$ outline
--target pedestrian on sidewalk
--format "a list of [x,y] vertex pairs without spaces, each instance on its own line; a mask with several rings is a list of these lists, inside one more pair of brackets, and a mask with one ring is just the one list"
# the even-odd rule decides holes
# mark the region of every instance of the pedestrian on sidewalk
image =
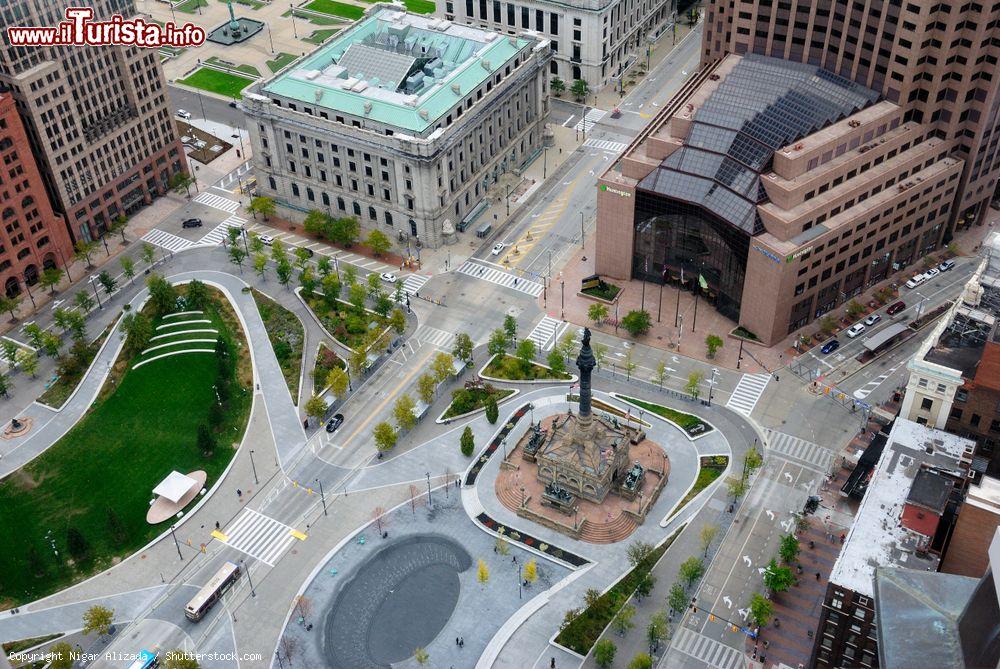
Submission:
[[455,640],[456,646],[460,645],[459,644],[459,639],[457,636]]
[[815,577],[816,575],[816,580],[819,581],[821,580],[821,574],[820,572],[816,572]]
[[242,491],[241,489],[237,489],[237,492],[236,490],[239,499],[242,499]]
[[846,535],[847,534],[843,533],[840,536],[840,544],[842,545],[845,543]]

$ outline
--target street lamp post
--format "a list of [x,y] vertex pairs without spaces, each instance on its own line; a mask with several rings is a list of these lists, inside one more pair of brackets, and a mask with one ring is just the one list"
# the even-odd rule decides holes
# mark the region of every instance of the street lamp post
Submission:
[[246,564],[244,559],[241,559],[240,562],[242,567],[244,568],[251,591],[251,596],[254,597],[256,596],[254,587],[250,575],[250,571]]
[[269,22],[265,22],[266,27],[267,25],[268,31],[268,36],[270,47],[271,54],[274,55],[275,51],[274,50],[273,41],[271,35],[270,27]]
[[521,570],[522,568],[520,563],[518,563],[518,579],[519,595],[519,599],[523,598],[522,597],[522,585]]
[[564,300],[565,294],[564,290],[565,286],[565,281],[561,279],[561,319],[565,320],[564,313]]
[[716,376],[718,373],[718,368],[713,368],[712,372],[712,376],[710,380],[710,386],[708,400],[708,405],[710,408],[712,399],[715,382]]
[[510,194],[510,188],[509,184],[506,184],[506,214],[509,218],[510,214],[510,202],[509,198]]
[[581,211],[581,249],[585,249],[585,234],[584,230],[585,226],[584,212]]
[[252,449],[249,451],[250,459],[256,485],[259,485],[259,481],[255,466],[253,456],[254,452]]
[[294,5],[290,2],[291,16],[293,28],[293,33],[296,39],[298,38],[296,25],[295,24],[294,9]]
[[543,181],[547,176],[547,146],[543,150]]
[[502,447],[503,459],[504,463],[507,459],[506,446],[507,441],[505,437],[501,442]]
[[110,256],[110,252],[106,239],[106,234],[102,234],[101,239],[105,247],[107,256]]
[[325,502],[325,496],[323,486],[321,481],[317,478],[315,480],[319,486],[321,496],[321,500],[323,508],[324,516],[328,516],[327,508]]
[[27,280],[27,277],[25,277],[25,289],[27,293],[32,304],[33,309],[37,308]]
[[60,257],[63,266],[63,270],[64,270],[71,285],[73,281],[69,271],[69,266],[66,262],[65,258],[60,248],[57,245],[56,249]]
[[170,531],[179,557],[183,562],[183,556],[180,549],[175,533],[175,526],[171,524]]
[[430,475],[429,471],[425,473],[427,483],[428,495],[428,508],[432,508],[433,504],[432,503],[431,490],[430,479]]
[[99,293],[94,282],[93,278],[92,276],[90,282],[95,294],[95,298],[96,298],[98,303],[99,309],[103,309],[103,305],[102,305],[100,300]]

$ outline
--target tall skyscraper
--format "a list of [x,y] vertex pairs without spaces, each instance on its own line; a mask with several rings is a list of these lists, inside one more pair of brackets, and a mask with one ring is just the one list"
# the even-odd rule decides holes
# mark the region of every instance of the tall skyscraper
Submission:
[[[22,118],[53,207],[64,216],[73,235],[79,240],[99,237],[115,217],[133,213],[167,191],[168,178],[182,169],[184,155],[171,117],[165,80],[156,50],[114,46],[58,47],[11,47],[5,33],[0,39],[0,85],[8,89]],[[66,4],[45,0],[5,0],[0,3],[0,26],[55,26],[61,19]],[[134,0],[92,0],[84,4],[93,8],[96,21],[117,14],[130,17],[136,13]]]

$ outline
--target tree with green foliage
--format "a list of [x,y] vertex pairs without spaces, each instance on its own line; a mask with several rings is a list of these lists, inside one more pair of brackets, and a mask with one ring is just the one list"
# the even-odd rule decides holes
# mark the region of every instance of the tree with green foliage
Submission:
[[322,279],[331,274],[332,270],[332,264],[328,256],[321,255],[316,264],[317,272]]
[[262,253],[256,253],[253,258],[252,262],[254,271],[260,276],[263,281],[266,281],[266,276],[268,264],[268,259],[266,255]]
[[41,347],[44,339],[44,332],[36,322],[31,322],[24,326],[23,330],[27,338],[30,345],[36,349]]
[[41,351],[46,355],[53,358],[57,357],[59,355],[59,351],[62,341],[60,337],[53,333],[49,332],[45,332],[43,336]]
[[600,669],[610,669],[613,663],[617,649],[616,645],[609,639],[601,639],[594,645],[594,660]]
[[350,369],[354,374],[356,378],[361,376],[366,370],[368,362],[366,349],[362,346],[357,349],[353,349],[348,357],[348,364]]
[[365,302],[367,298],[367,292],[364,286],[357,284],[350,285],[348,292],[348,300],[357,312],[362,313],[364,309]]
[[269,216],[273,216],[276,210],[276,206],[274,200],[268,197],[253,197],[247,209],[255,219],[257,212],[261,214],[266,222]]
[[308,265],[309,259],[313,256],[310,250],[304,247],[296,247],[293,249],[294,265],[301,270],[305,268]]
[[504,317],[503,324],[503,330],[506,337],[507,347],[511,348],[515,346],[517,341],[517,322],[515,317],[509,314]]
[[585,80],[579,79],[575,79],[572,84],[570,90],[573,96],[578,102],[583,100],[588,94],[590,89],[588,84]]
[[565,374],[566,368],[565,359],[561,351],[554,347],[547,357],[547,365],[557,374]]
[[125,347],[130,355],[134,355],[145,349],[153,335],[153,328],[152,323],[148,317],[143,312],[130,312],[123,318],[121,327],[123,332],[122,336],[125,340]]
[[429,406],[433,402],[437,385],[437,381],[431,373],[424,373],[417,379],[417,388],[418,395],[423,402]]
[[74,304],[78,310],[82,311],[84,315],[88,315],[94,307],[95,303],[94,299],[90,297],[86,289],[78,291],[74,296]]
[[758,626],[764,627],[770,620],[773,614],[773,605],[771,601],[757,592],[751,598],[749,603],[750,615],[751,620]]
[[463,332],[459,332],[455,337],[452,354],[455,358],[467,364],[472,362],[473,343],[470,336]]
[[345,398],[349,387],[349,379],[346,371],[338,366],[334,366],[328,373],[326,379],[326,384],[333,395],[340,399]]
[[449,354],[440,351],[435,357],[430,366],[438,383],[440,383],[454,375],[455,371],[454,366],[454,358]]
[[[389,297],[384,294],[380,294],[375,298],[375,302],[372,308],[373,311],[383,317],[387,317],[393,306],[393,302]],[[405,318],[404,316],[402,328],[405,329]]]
[[299,283],[304,293],[308,295],[314,292],[317,284],[317,279],[314,274],[312,268],[307,266],[302,269],[299,274]]
[[689,374],[687,382],[684,387],[684,390],[695,400],[697,400],[700,394],[700,386],[704,379],[704,375],[700,372],[695,371]]
[[748,487],[748,482],[742,477],[733,476],[726,479],[726,485],[728,494],[733,497],[734,505],[736,501],[745,494]]
[[74,662],[74,656],[75,654],[73,646],[63,640],[54,644],[45,651],[51,658],[49,669],[72,669]]
[[117,281],[106,271],[101,271],[98,275],[98,281],[102,286],[105,293],[109,296],[113,294],[117,287]]
[[764,570],[763,579],[764,585],[773,592],[778,593],[788,590],[795,581],[795,577],[790,567],[786,566],[779,566],[774,558],[772,559]]
[[607,345],[599,342],[595,342],[592,347],[597,367],[599,370],[603,362],[607,355],[609,348]]
[[619,611],[612,621],[612,625],[619,636],[624,636],[634,625],[633,621],[636,611],[634,606],[626,604]]
[[0,356],[7,362],[9,366],[13,367],[16,363],[18,352],[23,349],[9,339],[3,339],[0,343]]
[[357,282],[357,268],[351,264],[346,264],[342,271],[343,279],[343,283],[349,287],[355,285]]
[[179,194],[183,193],[190,199],[190,187],[195,184],[195,178],[185,171],[178,171],[168,179],[168,187],[175,192]]
[[140,252],[140,257],[142,261],[151,267],[155,259],[155,248],[152,244],[144,243]]
[[270,248],[271,252],[271,259],[276,263],[280,263],[283,261],[288,261],[288,254],[284,244],[281,240],[275,239],[271,244]]
[[356,218],[352,217],[346,217],[342,218],[334,219],[329,229],[329,233],[328,237],[330,241],[348,247],[352,246],[359,239],[360,227]]
[[391,239],[381,231],[376,229],[370,232],[367,237],[366,243],[376,257],[380,257],[386,254],[391,248]]
[[825,315],[819,322],[820,329],[824,334],[828,335],[833,333],[837,326],[836,319],[829,315]]
[[372,298],[376,298],[384,292],[382,281],[380,275],[374,272],[370,272],[366,278],[367,295]]
[[4,294],[0,294],[0,312],[7,312],[10,314],[12,322],[16,320],[15,310],[18,308],[21,303],[21,298],[17,296],[9,297]]
[[558,97],[566,90],[565,82],[558,77],[553,77],[550,83],[550,87],[553,93]]
[[658,385],[662,389],[665,382],[669,376],[668,370],[665,361],[661,359],[658,363],[654,375],[651,380]]
[[18,359],[17,366],[25,373],[34,378],[36,377],[39,366],[39,360],[37,354],[31,351],[21,350],[18,355]]
[[800,550],[800,542],[794,534],[781,535],[779,546],[779,556],[784,564],[792,564],[796,559]]
[[265,250],[265,245],[259,235],[255,232],[251,232],[249,238],[249,251],[254,254],[263,254]]
[[714,334],[708,334],[705,339],[705,346],[706,344],[708,358],[714,358],[718,350],[723,347],[724,342],[723,342],[722,338]]
[[523,373],[527,375],[530,372],[535,354],[535,343],[529,339],[525,339],[518,342],[515,352],[515,357],[519,360]]
[[407,393],[403,393],[398,397],[393,409],[393,415],[400,430],[410,430],[417,424],[417,416],[415,412],[415,403],[411,396]]
[[389,324],[394,331],[398,334],[402,334],[405,332],[407,320],[402,310],[398,309],[393,309],[389,318]]
[[423,666],[427,665],[429,661],[429,654],[427,650],[422,647],[417,647],[414,651],[413,656],[418,665]]
[[651,616],[646,629],[646,635],[651,655],[657,652],[661,641],[666,638],[669,632],[670,619],[668,613],[663,610],[659,610]]
[[0,395],[7,399],[9,396],[9,392],[13,389],[13,385],[8,376],[0,373]]
[[700,545],[703,551],[703,555],[707,558],[708,552],[714,540],[720,531],[720,526],[713,523],[704,524],[699,532],[699,539]]
[[174,310],[177,302],[177,290],[171,283],[159,274],[151,274],[147,279],[147,286],[150,297],[150,301],[153,306],[155,312],[158,316],[162,316]]
[[204,309],[208,304],[210,299],[207,287],[203,282],[196,279],[194,279],[187,284],[186,299],[187,305],[196,309]]
[[636,586],[635,595],[639,601],[650,595],[655,585],[655,576],[647,572],[639,580]]
[[320,282],[324,303],[331,309],[335,307],[341,292],[342,286],[336,274],[327,274]]
[[45,268],[41,274],[39,281],[43,288],[48,289],[50,294],[54,294],[55,288],[62,281],[63,271],[57,267]]
[[578,343],[576,337],[576,333],[573,331],[569,331],[560,339],[556,347],[561,352],[565,359],[569,360],[572,359],[577,352]]
[[277,263],[275,270],[279,284],[285,287],[287,287],[291,280],[294,270],[292,265],[285,257]]
[[648,558],[654,552],[655,548],[652,544],[639,540],[635,540],[630,543],[626,549],[626,557],[630,565],[635,568]]
[[601,324],[608,315],[608,307],[602,303],[593,303],[588,308],[588,318],[596,325]]
[[652,321],[649,312],[642,310],[632,310],[621,320],[621,326],[634,337],[644,334],[650,329]]
[[373,435],[377,449],[382,453],[391,449],[396,445],[398,438],[398,434],[396,430],[390,423],[384,421],[377,424],[373,430]]
[[848,318],[853,319],[862,314],[865,310],[864,306],[855,299],[852,299],[847,305],[845,309]]
[[688,600],[685,588],[679,582],[672,584],[667,597],[667,602],[671,609],[676,613],[683,611],[688,604]]
[[306,402],[304,408],[307,416],[317,419],[321,419],[325,414],[328,408],[325,400],[321,397],[317,395],[312,395]]
[[464,429],[460,438],[460,446],[462,454],[467,457],[471,457],[475,450],[474,436],[470,426],[466,426]]
[[491,356],[502,355],[506,351],[508,344],[507,336],[503,329],[499,328],[491,332],[487,347],[488,352]]
[[79,239],[74,246],[74,256],[77,260],[85,262],[87,269],[91,269],[93,266],[91,262],[91,256],[98,246],[98,242],[95,240],[91,240]]
[[486,399],[484,405],[486,418],[490,424],[495,424],[498,418],[499,411],[495,396],[493,394],[489,394]]
[[128,222],[128,218],[122,214],[112,219],[108,229],[112,234],[120,234],[123,246],[126,243],[125,232]]
[[130,256],[122,256],[120,259],[120,263],[123,275],[129,280],[130,284],[132,283],[135,275],[135,262]]
[[236,245],[231,245],[228,250],[228,256],[230,261],[238,265],[240,271],[242,274],[242,267],[247,255],[247,254],[243,247]]
[[637,653],[627,666],[627,669],[652,669],[653,663],[651,656],[646,653]]
[[685,583],[686,587],[690,588],[704,573],[704,564],[702,559],[698,557],[692,556],[681,563],[678,574],[679,578]]
[[751,445],[745,452],[744,457],[744,468],[747,477],[748,477],[759,468],[760,468],[763,462],[762,457],[760,453],[755,446]]
[[303,227],[306,232],[315,236],[323,237],[327,226],[331,219],[323,210],[314,209],[309,211],[303,221]]
[[[167,654],[162,665],[163,669],[201,669],[201,666],[195,657],[188,653],[179,649],[176,649]],[[287,651],[287,647],[284,649]]]

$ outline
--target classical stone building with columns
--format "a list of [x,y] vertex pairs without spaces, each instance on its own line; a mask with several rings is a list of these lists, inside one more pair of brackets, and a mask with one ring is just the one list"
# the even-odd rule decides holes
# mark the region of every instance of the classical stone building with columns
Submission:
[[435,248],[450,242],[489,205],[487,192],[505,173],[517,174],[540,154],[549,107],[546,72],[551,53],[547,41],[530,35],[508,36],[456,24],[443,19],[407,13],[392,5],[374,5],[363,19],[309,55],[248,90],[242,101],[252,142],[259,194],[275,199],[283,216],[300,220],[311,210],[323,210],[336,217],[355,216],[365,230],[380,229],[395,241],[407,240]]

